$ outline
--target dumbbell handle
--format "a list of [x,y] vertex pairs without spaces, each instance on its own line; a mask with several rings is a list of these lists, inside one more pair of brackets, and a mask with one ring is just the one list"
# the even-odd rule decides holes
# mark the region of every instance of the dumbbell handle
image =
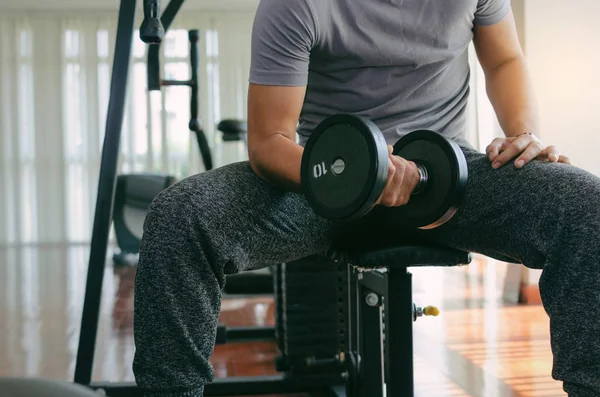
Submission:
[[[425,188],[427,184],[429,178],[429,174],[425,166],[415,161],[419,175],[419,180],[415,188],[412,193],[412,195],[416,195],[422,192]],[[339,158],[333,162],[331,166],[331,170],[335,175],[339,175],[343,173],[345,169],[345,163],[343,159]]]
[[417,163],[415,163],[417,167],[417,169],[419,173],[419,181],[416,186],[412,193],[412,195],[416,195],[422,192],[425,188],[427,184],[429,177],[429,175],[426,167],[421,164]]

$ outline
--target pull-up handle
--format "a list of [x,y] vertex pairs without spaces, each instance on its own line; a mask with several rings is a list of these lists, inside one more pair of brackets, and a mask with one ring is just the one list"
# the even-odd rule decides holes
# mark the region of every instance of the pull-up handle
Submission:
[[160,9],[160,0],[143,0],[144,15],[144,19],[140,28],[140,38],[144,43],[151,44],[160,44],[164,38],[165,31],[159,15]]

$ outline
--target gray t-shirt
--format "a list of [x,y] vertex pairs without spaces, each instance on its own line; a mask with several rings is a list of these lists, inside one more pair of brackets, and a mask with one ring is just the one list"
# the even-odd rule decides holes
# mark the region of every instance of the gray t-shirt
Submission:
[[302,145],[317,124],[328,116],[339,113],[351,113],[369,118],[382,130],[387,141],[392,144],[401,136],[411,131],[422,128],[434,130],[460,142],[465,142],[466,128],[465,112],[469,91],[468,45],[472,39],[474,25],[489,25],[499,22],[510,10],[510,0],[260,0],[252,31],[250,82],[263,85],[292,86],[307,85],[307,91],[297,130]]

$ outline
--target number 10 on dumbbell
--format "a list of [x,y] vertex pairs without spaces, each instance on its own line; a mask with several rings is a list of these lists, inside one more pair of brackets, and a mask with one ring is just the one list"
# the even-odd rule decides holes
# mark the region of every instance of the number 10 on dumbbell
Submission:
[[[327,118],[316,127],[305,146],[301,168],[301,180],[303,191],[308,202],[317,214],[332,220],[355,219],[365,216],[372,210],[382,193],[386,183],[388,171],[388,150],[383,134],[373,122],[360,116],[339,114]],[[460,148],[457,144],[430,130],[418,130],[401,137],[394,146],[393,154],[415,163],[419,171],[419,182],[406,205],[386,208],[386,214],[401,227],[427,229],[438,227],[448,221],[456,212],[465,194],[468,176],[466,160]]]
[[[335,159],[331,165],[331,171],[336,175],[340,175],[344,172],[345,168],[345,162],[340,158]],[[327,167],[324,161],[320,163],[313,166],[313,177],[318,178],[327,174]]]

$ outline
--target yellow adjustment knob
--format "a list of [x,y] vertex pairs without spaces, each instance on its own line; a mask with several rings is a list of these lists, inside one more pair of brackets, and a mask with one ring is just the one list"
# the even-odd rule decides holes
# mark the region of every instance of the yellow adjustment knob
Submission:
[[439,314],[439,310],[437,307],[431,306],[426,306],[423,311],[424,315],[429,316],[438,316]]

